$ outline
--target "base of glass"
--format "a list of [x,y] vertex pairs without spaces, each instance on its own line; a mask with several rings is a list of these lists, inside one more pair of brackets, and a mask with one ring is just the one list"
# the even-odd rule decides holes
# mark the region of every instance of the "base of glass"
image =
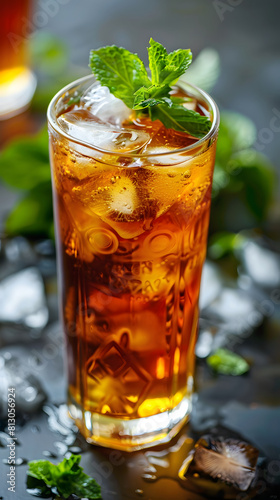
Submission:
[[21,112],[27,107],[31,100],[34,94],[36,88],[37,80],[34,74],[29,70],[29,69],[25,68],[12,80],[7,83],[0,84],[0,120],[10,118],[16,115]]
[[75,421],[76,425],[89,443],[125,451],[134,451],[168,442],[178,433],[187,420],[191,410],[191,401],[190,397],[185,397],[176,407],[171,410],[152,416],[133,419],[124,419],[111,417],[86,411],[69,396],[69,401],[68,403],[70,415]]

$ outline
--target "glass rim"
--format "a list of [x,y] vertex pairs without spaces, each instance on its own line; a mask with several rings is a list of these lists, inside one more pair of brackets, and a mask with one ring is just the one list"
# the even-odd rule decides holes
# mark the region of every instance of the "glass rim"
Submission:
[[[61,135],[69,141],[79,145],[81,145],[89,149],[103,154],[129,158],[131,157],[138,158],[152,158],[166,156],[191,151],[201,147],[211,139],[217,133],[219,126],[219,120],[220,116],[218,106],[212,97],[205,91],[194,85],[184,81],[181,85],[183,89],[185,85],[197,92],[210,107],[210,112],[213,117],[211,128],[207,134],[193,144],[188,146],[170,151],[158,153],[159,152],[149,153],[125,152],[112,151],[103,149],[85,141],[73,137],[64,131],[58,124],[54,111],[55,106],[62,95],[69,91],[73,88],[87,81],[93,79],[97,81],[93,74],[90,74],[71,82],[56,93],[50,102],[47,111],[47,117],[48,123],[57,133]],[[178,86],[180,87],[180,81]]]

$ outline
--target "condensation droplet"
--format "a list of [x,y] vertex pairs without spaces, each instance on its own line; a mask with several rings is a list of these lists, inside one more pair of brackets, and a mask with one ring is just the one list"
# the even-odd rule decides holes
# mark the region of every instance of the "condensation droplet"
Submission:
[[191,177],[191,171],[190,170],[186,170],[183,174],[184,179],[187,179]]
[[57,458],[57,455],[52,452],[48,451],[49,450],[45,450],[41,453],[46,457],[53,458]]

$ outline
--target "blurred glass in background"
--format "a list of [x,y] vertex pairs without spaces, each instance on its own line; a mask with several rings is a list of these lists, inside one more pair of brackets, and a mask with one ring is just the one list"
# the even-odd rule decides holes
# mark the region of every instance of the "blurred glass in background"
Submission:
[[2,0],[0,4],[0,16],[1,20],[0,41],[0,119],[8,118],[18,113],[24,109],[32,99],[36,86],[36,77],[29,68],[29,61],[27,43],[28,34],[32,25],[29,20],[31,9],[31,0]]

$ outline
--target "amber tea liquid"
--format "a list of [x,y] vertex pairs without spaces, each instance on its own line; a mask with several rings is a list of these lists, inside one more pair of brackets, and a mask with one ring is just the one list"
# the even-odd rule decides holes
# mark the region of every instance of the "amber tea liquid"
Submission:
[[[161,123],[129,115],[121,124],[126,130],[119,136],[112,133],[114,150],[103,154],[80,145],[50,127],[50,141],[58,254],[64,327],[66,340],[69,383],[69,408],[81,431],[89,441],[107,446],[130,450],[168,440],[177,432],[189,413],[193,382],[194,356],[198,317],[198,303],[201,273],[205,257],[216,141],[214,136],[202,144],[192,137],[166,129]],[[91,110],[78,104],[63,113],[58,120],[61,126],[68,122],[68,131],[76,135],[75,124],[83,123],[93,127],[93,136],[100,123],[95,123]],[[140,141],[138,151],[132,155],[130,149],[132,140]],[[202,113],[208,110],[194,99],[193,106]],[[174,152],[191,145],[190,151]],[[118,144],[122,154],[117,154]],[[159,156],[167,150],[167,156]]]

